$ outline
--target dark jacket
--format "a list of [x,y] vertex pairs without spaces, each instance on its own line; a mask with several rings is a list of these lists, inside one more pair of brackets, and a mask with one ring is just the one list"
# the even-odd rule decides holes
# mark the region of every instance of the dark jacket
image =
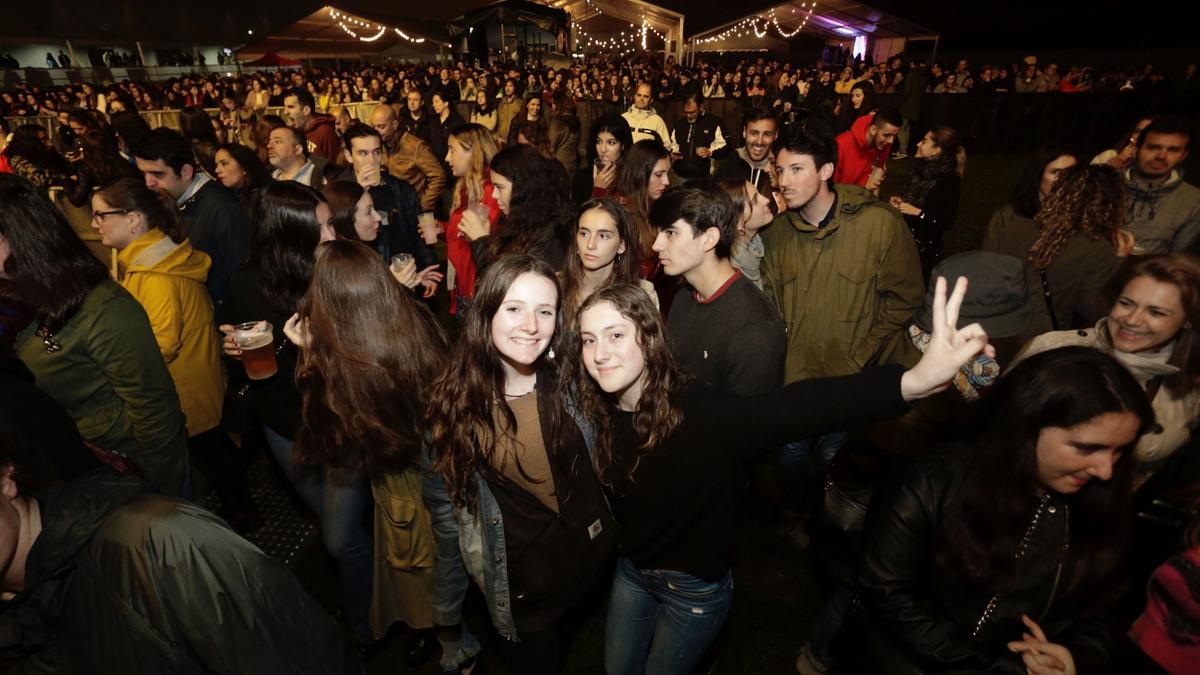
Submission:
[[722,119],[703,111],[694,122],[689,122],[686,116],[679,118],[671,129],[672,142],[676,145],[682,157],[673,164],[674,171],[681,177],[687,179],[706,177],[711,173],[712,157],[705,158],[698,155],[697,150],[703,148],[711,148],[714,152],[725,147],[729,135],[724,131]]
[[1020,614],[1028,615],[1042,627],[1050,641],[1068,647],[1080,673],[1089,673],[1109,662],[1109,645],[1118,637],[1108,632],[1095,611],[1099,599],[1113,588],[1067,590],[1071,551],[1066,546],[1071,500],[1051,492],[1037,519],[1020,560],[1015,587],[998,596],[992,612],[980,623],[996,589],[976,587],[940,570],[932,557],[943,525],[952,515],[963,480],[962,466],[936,454],[921,458],[873,497],[865,524],[864,548],[859,577],[859,596],[863,606],[856,640],[870,655],[878,672],[918,672],[900,667],[906,662],[925,672],[983,672],[1024,673],[1018,658],[1004,646],[1025,633]]
[[212,262],[206,286],[213,301],[215,316],[219,324],[222,320],[224,303],[229,293],[230,278],[234,270],[245,261],[249,254],[249,243],[252,226],[236,194],[215,180],[211,180],[180,206],[180,215],[186,227],[193,248],[207,254]]
[[[0,658],[6,673],[49,672],[124,675],[131,673],[312,673],[361,673],[361,665],[348,649],[341,628],[304,590],[290,570],[229,530],[216,516],[193,504],[149,492],[143,481],[101,467],[39,498],[43,528],[28,556],[25,591],[0,607]],[[21,654],[26,657],[13,663],[6,659]]]
[[574,174],[578,166],[579,160],[579,143],[581,122],[575,114],[565,113],[555,116],[549,123],[548,134],[550,142],[550,147],[554,157],[562,164],[568,175]]
[[[422,211],[420,199],[412,185],[405,181],[390,175],[386,171],[381,175],[382,183],[369,189],[375,208],[384,218],[380,235],[382,240],[373,243],[389,261],[391,256],[401,253],[408,253],[414,256],[418,271],[436,263],[434,253],[421,237],[418,228],[418,216]],[[342,171],[333,175],[330,180],[356,181],[352,167],[345,167]]]
[[226,321],[232,324],[263,320],[271,322],[278,373],[264,380],[248,381],[239,360],[227,360],[231,377],[230,388],[238,388],[249,382],[249,395],[252,409],[266,425],[276,432],[290,439],[294,436],[300,412],[301,398],[295,382],[295,370],[299,352],[281,331],[285,323],[295,311],[295,307],[279,308],[269,302],[260,288],[260,276],[257,267],[247,264],[234,273],[232,281],[232,294],[227,308]]
[[441,164],[446,175],[452,175],[446,160],[448,149],[448,140],[453,130],[465,124],[465,120],[452,108],[444,121],[436,117],[429,118],[429,145],[435,157]]

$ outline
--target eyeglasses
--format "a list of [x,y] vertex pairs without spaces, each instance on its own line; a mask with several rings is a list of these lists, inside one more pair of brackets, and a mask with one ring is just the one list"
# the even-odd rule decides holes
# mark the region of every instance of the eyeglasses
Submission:
[[93,221],[102,221],[109,216],[119,214],[127,214],[133,211],[127,208],[125,209],[117,209],[106,211],[97,211],[93,212]]

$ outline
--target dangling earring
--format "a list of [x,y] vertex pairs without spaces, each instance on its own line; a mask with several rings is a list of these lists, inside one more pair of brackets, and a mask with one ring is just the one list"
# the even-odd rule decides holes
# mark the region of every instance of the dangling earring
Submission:
[[555,357],[555,353],[553,348],[552,347],[548,350],[547,354],[547,358],[553,360]]

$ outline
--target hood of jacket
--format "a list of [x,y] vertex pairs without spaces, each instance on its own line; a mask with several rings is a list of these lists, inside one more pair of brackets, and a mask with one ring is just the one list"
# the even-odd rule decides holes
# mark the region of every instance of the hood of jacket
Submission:
[[189,240],[177,243],[157,229],[151,229],[139,236],[119,253],[118,260],[125,274],[140,272],[152,272],[191,279],[203,284],[206,280],[211,266],[211,259],[204,253],[193,249]]
[[873,118],[870,114],[859,116],[853,123],[850,128],[853,140],[856,145],[865,152],[869,150],[866,139],[867,130],[871,123]]
[[336,134],[336,126],[334,118],[330,114],[318,113],[313,116],[309,121],[305,129],[306,134],[324,126],[330,127]]
[[1129,198],[1127,206],[1127,221],[1144,218],[1154,220],[1161,200],[1172,193],[1184,183],[1184,175],[1182,169],[1174,169],[1166,180],[1159,184],[1143,181],[1132,168],[1125,170],[1126,185]]

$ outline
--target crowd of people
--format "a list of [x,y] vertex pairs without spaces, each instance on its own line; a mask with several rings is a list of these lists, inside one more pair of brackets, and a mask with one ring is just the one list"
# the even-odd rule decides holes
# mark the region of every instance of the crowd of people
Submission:
[[[1196,536],[1150,554],[1134,504],[1167,501],[1197,464],[1191,432],[1200,418],[1200,191],[1182,178],[1192,128],[1169,112],[1134,120],[1115,148],[1042,147],[1029,160],[978,249],[947,255],[942,240],[959,213],[967,149],[955,128],[914,129],[915,149],[903,139],[917,117],[873,103],[866,82],[888,86],[902,70],[883,65],[839,75],[760,63],[732,73],[748,106],[737,130],[704,109],[725,75],[641,80],[642,72],[600,78],[590,69],[542,72],[372,68],[358,75],[294,72],[222,82],[202,78],[66,92],[59,130],[17,125],[0,157],[0,664],[98,671],[358,673],[396,624],[408,628],[403,659],[412,667],[439,653],[442,672],[471,673],[487,644],[512,673],[560,673],[579,621],[605,603],[604,668],[610,675],[702,672],[730,614],[741,508],[750,502],[768,523],[805,522],[834,582],[796,651],[798,672],[1192,672],[1197,666]],[[314,517],[337,572],[344,627],[308,597],[290,571],[239,537],[264,524],[246,481],[247,462],[256,446],[271,458]],[[181,108],[180,129],[150,128],[135,109],[164,103]],[[583,128],[573,105],[594,88],[616,108]],[[104,262],[66,219],[65,202],[89,210]],[[475,635],[466,622],[472,585],[482,596],[494,638]],[[887,195],[886,170],[912,149],[908,181]],[[921,91],[965,84],[934,63]],[[679,95],[684,116],[667,123],[654,104]],[[191,502],[205,484],[220,497],[215,516]],[[342,104],[382,100],[358,121]],[[469,121],[452,104],[474,100]]]

